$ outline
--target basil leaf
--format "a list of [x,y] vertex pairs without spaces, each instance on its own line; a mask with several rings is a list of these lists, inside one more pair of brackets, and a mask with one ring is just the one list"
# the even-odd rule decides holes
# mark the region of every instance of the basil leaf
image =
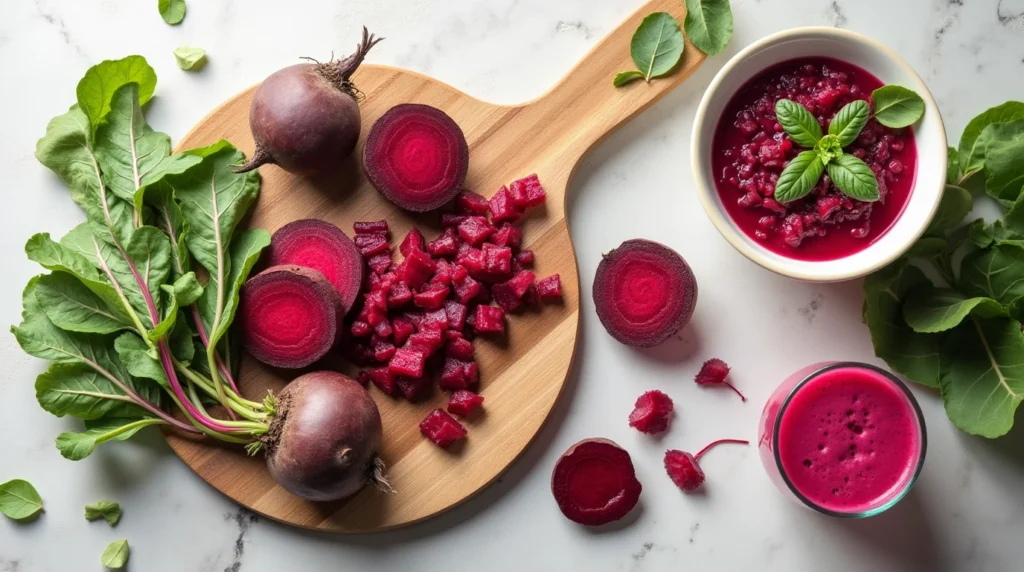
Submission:
[[983,168],[984,164],[983,158],[980,153],[984,150],[984,146],[979,144],[978,140],[985,128],[990,125],[1004,123],[1024,119],[1024,103],[1015,101],[1009,101],[989,109],[971,120],[965,128],[959,142],[959,163],[961,171],[965,177]]
[[978,140],[978,146],[984,145],[981,156],[984,161],[985,186],[987,194],[1007,205],[1016,201],[1021,194],[1021,190],[1024,185],[1024,119],[1010,122],[991,125],[985,128]]
[[959,168],[959,158],[957,149],[949,146],[947,156],[947,184],[954,184],[958,182],[960,173]]
[[644,79],[644,74],[636,70],[630,71],[617,73],[614,77],[613,82],[613,87],[620,87],[639,79]]
[[832,134],[829,134],[822,137],[814,146],[814,151],[826,166],[827,164],[843,155],[843,152],[838,137]]
[[810,148],[814,147],[822,137],[822,129],[814,116],[802,105],[794,101],[786,99],[782,99],[777,102],[775,107],[777,119],[793,142],[801,146]]
[[85,506],[84,513],[86,520],[93,521],[102,518],[106,520],[110,526],[116,525],[121,517],[122,513],[119,503],[112,501],[102,500]]
[[103,552],[101,556],[101,562],[106,568],[118,569],[124,567],[128,560],[130,551],[127,539],[119,539],[110,543]]
[[975,297],[969,298],[960,292],[952,289],[939,289],[929,285],[917,288],[909,293],[903,306],[903,316],[908,326],[918,333],[932,333],[950,330],[957,326],[969,315],[982,318],[1005,316],[1006,312],[998,302],[986,297]]
[[206,51],[202,48],[186,46],[177,47],[173,52],[177,63],[181,69],[187,71],[194,70],[198,71],[206,64]]
[[853,155],[842,155],[830,163],[826,167],[828,173],[836,187],[845,194],[855,199],[869,202],[879,200],[879,191],[877,181],[873,172],[867,164]]
[[908,293],[918,287],[931,284],[928,279],[917,267],[910,265],[904,258],[900,260],[867,277],[864,283],[865,297],[863,320],[868,327],[876,356],[884,360],[890,368],[917,383],[931,387],[938,387],[940,382],[941,345],[945,334],[922,334],[913,331],[903,320],[902,305]]
[[164,21],[170,25],[176,25],[183,21],[186,13],[186,5],[185,0],[158,0],[158,9]]
[[684,48],[684,39],[678,23],[672,15],[666,12],[656,12],[645,17],[632,37],[630,48],[630,53],[634,62],[647,81],[664,75],[673,70],[681,58]]
[[66,432],[59,434],[55,441],[56,447],[64,458],[74,461],[82,460],[90,455],[98,445],[111,441],[124,441],[135,435],[140,429],[153,425],[166,423],[158,418],[105,418],[97,420],[89,420],[85,422],[86,432]]
[[824,171],[824,165],[820,157],[814,151],[803,151],[788,164],[780,175],[776,184],[774,196],[777,201],[784,203],[792,201],[806,196],[820,179]]
[[871,95],[875,110],[875,117],[878,122],[890,128],[899,128],[906,127],[915,123],[923,116],[925,109],[924,100],[915,92],[899,85],[886,85],[873,91]]
[[1004,305],[1008,305],[1024,294],[1024,248],[1014,245],[998,244],[986,249],[972,253],[965,257],[961,264],[960,289],[968,296],[989,297]]
[[50,321],[59,328],[70,331],[105,334],[132,327],[130,320],[124,313],[115,294],[112,301],[119,305],[111,307],[99,296],[91,291],[78,278],[63,272],[57,272],[40,277],[36,292],[36,296]]
[[940,387],[947,415],[958,428],[970,434],[993,438],[1006,434],[1013,424],[1016,409],[1024,397],[1024,336],[1019,322],[1008,318],[984,319],[971,318],[952,331],[944,346],[945,368]]
[[134,55],[118,60],[109,60],[101,62],[88,70],[76,88],[78,105],[88,120],[93,132],[110,110],[110,106],[113,95],[121,87],[130,83],[138,83],[138,97],[140,105],[144,105],[154,94],[157,80],[154,70],[142,56]]
[[857,100],[846,105],[839,110],[829,125],[828,133],[838,138],[840,147],[846,147],[854,142],[866,124],[870,115],[870,106],[865,100]]
[[0,512],[9,518],[16,520],[23,520],[33,516],[42,510],[43,506],[41,497],[33,486],[27,481],[20,479],[13,479],[0,485]]
[[684,21],[684,28],[687,36],[696,47],[708,55],[717,55],[723,51],[733,36],[733,17],[729,0],[685,0],[687,12]]
[[973,208],[973,198],[969,192],[959,187],[948,184],[944,188],[943,196],[937,211],[925,232],[930,235],[944,232],[953,228],[960,224]]

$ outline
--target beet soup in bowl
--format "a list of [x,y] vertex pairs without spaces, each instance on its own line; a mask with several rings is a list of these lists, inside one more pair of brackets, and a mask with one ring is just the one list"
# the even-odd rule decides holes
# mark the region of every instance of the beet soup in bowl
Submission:
[[[902,58],[876,41],[848,30],[814,27],[779,32],[750,45],[728,61],[712,81],[698,108],[691,144],[692,165],[702,205],[719,232],[747,258],[776,273],[806,281],[833,282],[858,278],[880,269],[906,252],[925,231],[941,201],[946,175],[947,145],[941,117],[927,86]],[[806,197],[783,204],[773,199],[774,185],[784,167],[805,147],[795,144],[776,121],[775,103],[782,98],[802,103],[826,130],[836,111],[854,100],[870,100],[871,91],[883,85],[898,85],[916,92],[924,102],[924,116],[911,126],[893,130],[878,123],[873,113],[856,139],[842,150],[866,163],[874,172],[881,198],[874,202],[857,201],[840,192],[825,173]]]

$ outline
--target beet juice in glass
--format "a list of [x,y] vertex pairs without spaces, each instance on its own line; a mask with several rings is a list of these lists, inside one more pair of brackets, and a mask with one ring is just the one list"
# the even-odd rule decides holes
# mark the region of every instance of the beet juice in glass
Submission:
[[763,411],[760,424],[759,449],[762,461],[769,475],[781,491],[807,507],[830,516],[861,518],[884,512],[905,496],[915,482],[923,464],[926,448],[926,433],[924,419],[916,400],[904,384],[889,372],[868,364],[849,362],[829,362],[810,365],[792,374],[773,393]]

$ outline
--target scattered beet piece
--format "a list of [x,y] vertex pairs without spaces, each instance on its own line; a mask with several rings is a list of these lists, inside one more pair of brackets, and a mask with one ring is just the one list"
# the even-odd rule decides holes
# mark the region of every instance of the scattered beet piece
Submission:
[[497,231],[483,216],[469,216],[458,225],[458,236],[473,246],[479,246],[489,237]]
[[373,233],[371,234],[357,234],[354,241],[356,246],[363,257],[368,259],[376,255],[386,252],[389,248],[386,236],[382,233]]
[[478,194],[471,191],[461,191],[456,198],[456,207],[461,214],[474,215],[486,215],[489,211],[489,204],[486,198]]
[[466,390],[457,390],[451,394],[447,408],[448,412],[466,418],[470,416],[481,406],[484,401],[483,397],[473,392]]
[[421,433],[440,447],[446,448],[455,442],[464,438],[467,433],[465,427],[444,410],[440,409],[435,409],[420,423],[420,429]]
[[749,440],[723,439],[712,442],[695,455],[679,450],[666,450],[664,461],[665,469],[674,483],[685,492],[692,492],[698,489],[705,481],[705,475],[698,463],[701,456],[714,446],[724,443],[749,444]]
[[427,244],[427,252],[432,256],[436,258],[441,257],[450,257],[457,254],[459,245],[459,236],[456,230],[452,227],[448,227],[438,238]]
[[423,104],[401,104],[392,108],[376,121],[368,134],[363,153],[363,168],[370,182],[383,196],[403,209],[415,212],[424,212],[436,209],[454,198],[465,180],[468,169],[468,145],[461,129],[450,117],[441,110]]
[[279,229],[273,234],[267,256],[267,266],[294,265],[313,269],[321,273],[336,290],[340,298],[342,315],[352,308],[359,294],[363,278],[363,261],[359,251],[351,239],[339,228],[325,221],[314,219],[301,219],[287,224]]
[[678,332],[690,319],[696,302],[697,284],[690,268],[679,254],[665,246],[655,242],[641,239],[628,240],[604,256],[598,267],[593,288],[593,293],[598,316],[607,331],[619,342],[636,347],[650,347],[660,344]]
[[441,214],[441,225],[444,227],[456,227],[468,218],[470,215],[465,214],[449,213],[446,212]]
[[634,409],[629,417],[629,425],[646,434],[658,434],[667,430],[674,407],[673,402],[669,396],[659,390],[651,390],[643,394],[637,399]]
[[353,225],[353,229],[356,234],[368,234],[383,233],[386,239],[389,232],[389,226],[387,220],[379,220],[377,221],[367,221],[355,222]]
[[399,393],[407,400],[414,403],[424,400],[430,396],[432,384],[429,377],[423,376],[416,378],[411,378],[399,376],[395,381],[395,385]]
[[442,284],[426,284],[422,290],[413,296],[415,306],[426,309],[437,309],[442,307],[445,299],[447,299],[449,292],[449,286]]
[[746,400],[745,395],[730,383],[726,379],[730,371],[730,367],[722,360],[717,358],[713,358],[706,361],[702,366],[695,378],[695,382],[700,385],[714,385],[723,384],[727,386],[740,396],[743,401]]
[[505,332],[504,321],[505,312],[500,308],[492,306],[482,305],[476,307],[474,327],[476,331],[480,333],[501,334]]
[[394,374],[411,378],[418,378],[423,376],[424,369],[426,358],[423,352],[412,349],[398,349],[388,364],[389,371]]
[[552,492],[561,511],[569,519],[582,525],[597,526],[621,519],[637,505],[642,488],[641,484],[636,478],[635,471],[629,454],[615,443],[605,439],[588,439],[576,443],[565,452],[555,465],[552,476]]
[[507,187],[502,186],[489,201],[489,206],[493,223],[498,224],[505,221],[514,223],[523,215],[523,211],[513,202],[512,197]]
[[426,247],[425,243],[425,239],[421,232],[417,228],[413,228],[408,233],[400,245],[399,250],[404,257],[408,257],[411,251],[414,250],[424,251]]
[[562,294],[560,278],[560,274],[554,274],[538,282],[536,286],[536,291],[541,300],[548,302],[556,302],[562,300]]
[[523,210],[541,205],[546,201],[546,194],[536,174],[532,174],[524,178],[515,181],[509,186],[511,199],[515,205]]
[[370,369],[365,372],[370,381],[383,392],[388,395],[396,395],[397,391],[396,383],[397,377],[385,366]]
[[335,343],[339,321],[338,310],[341,304],[337,291],[319,271],[297,266],[285,265],[270,267],[246,282],[241,291],[240,313],[244,348],[256,359],[271,366],[285,368],[300,368],[310,365],[324,356]]
[[466,362],[473,360],[475,348],[470,341],[464,338],[448,339],[445,350],[446,355]]

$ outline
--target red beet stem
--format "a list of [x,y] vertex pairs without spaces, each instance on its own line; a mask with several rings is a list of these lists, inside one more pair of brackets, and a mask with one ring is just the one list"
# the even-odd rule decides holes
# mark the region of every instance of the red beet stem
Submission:
[[723,383],[729,387],[736,393],[741,397],[742,401],[746,401],[745,395],[739,390],[737,388],[727,381],[723,381]]
[[721,439],[713,442],[709,444],[694,455],[694,460],[699,460],[703,454],[704,454],[710,449],[720,444],[726,443],[743,444],[749,444],[749,440],[729,439]]
[[361,43],[357,44],[356,50],[349,56],[341,61],[324,64],[325,68],[335,68],[331,73],[337,73],[342,82],[342,89],[353,89],[351,84],[347,84],[351,76],[360,65],[371,48],[384,39],[383,37],[376,37],[368,32],[367,28],[364,25]]

